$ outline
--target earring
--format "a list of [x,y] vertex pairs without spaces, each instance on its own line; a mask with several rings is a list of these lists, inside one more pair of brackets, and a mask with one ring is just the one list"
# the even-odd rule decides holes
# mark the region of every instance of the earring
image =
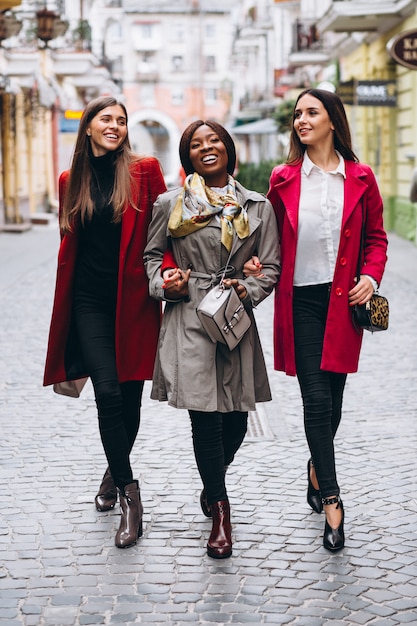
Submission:
[[91,137],[89,136],[91,136],[91,132],[89,131],[87,131],[87,136]]

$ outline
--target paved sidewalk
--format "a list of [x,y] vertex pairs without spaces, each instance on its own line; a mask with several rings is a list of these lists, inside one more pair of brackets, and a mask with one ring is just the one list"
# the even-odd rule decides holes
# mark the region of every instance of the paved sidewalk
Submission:
[[297,381],[272,370],[272,297],[259,307],[257,316],[275,398],[251,417],[250,432],[228,475],[234,533],[233,557],[215,562],[204,554],[211,523],[200,512],[198,498],[201,487],[194,461],[187,413],[149,400],[149,383],[145,387],[142,424],[133,459],[141,484],[144,507],[144,535],[136,547],[119,551],[113,543],[120,512],[96,513],[93,501],[105,464],[90,385],[77,400],[57,396],[41,385],[55,274],[58,233],[56,227],[48,225],[21,235],[0,234],[0,390],[0,625],[5,626],[63,626],[129,624],[288,624],[292,626],[396,626],[417,623],[417,416],[416,399],[417,377],[417,277],[417,247],[394,236],[390,236],[389,263],[381,290],[391,303],[390,331],[365,337],[359,374],[349,376],[345,396],[345,410],[337,440],[338,473],[346,510],[346,549],[334,556],[322,548],[323,517],[310,512],[305,499],[307,450],[303,430]]

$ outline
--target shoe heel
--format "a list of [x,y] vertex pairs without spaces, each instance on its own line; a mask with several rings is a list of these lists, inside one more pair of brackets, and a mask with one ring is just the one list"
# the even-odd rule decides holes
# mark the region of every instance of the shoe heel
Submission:
[[340,525],[335,529],[330,526],[326,518],[323,539],[323,547],[332,552],[338,551],[344,548],[345,543],[344,530],[344,508],[343,503],[339,496],[332,498],[323,498],[323,505],[337,504],[337,509],[340,508],[342,512],[342,517]]
[[313,466],[312,459],[309,459],[307,465],[307,475],[308,481],[307,498],[307,502],[312,509],[314,511],[319,514],[322,512],[323,508],[322,498],[321,497],[320,490],[315,489],[311,481],[310,475],[311,467]]

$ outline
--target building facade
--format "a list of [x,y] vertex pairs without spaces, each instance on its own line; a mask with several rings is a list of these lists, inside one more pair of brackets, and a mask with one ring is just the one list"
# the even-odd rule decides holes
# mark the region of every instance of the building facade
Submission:
[[[387,50],[388,43],[403,33],[417,31],[417,9],[415,0],[379,0],[370,13],[369,4],[363,0],[161,0],[49,0],[0,0],[0,88],[1,126],[0,227],[27,223],[38,213],[55,209],[58,173],[69,164],[80,114],[89,99],[108,93],[124,99],[129,112],[129,131],[135,151],[155,155],[161,160],[168,185],[177,184],[179,172],[178,142],[183,129],[196,118],[214,118],[227,126],[236,139],[240,161],[255,162],[284,157],[287,135],[278,133],[274,117],[278,104],[294,98],[302,88],[319,85],[339,91],[346,104],[356,154],[374,168],[385,200],[387,227],[412,240],[417,240],[417,207],[409,198],[411,179],[417,166],[417,121],[415,113],[417,90],[417,61],[405,66]],[[49,32],[38,18],[47,5],[46,12],[54,15]],[[417,34],[407,42],[409,57],[417,56]],[[387,97],[378,100],[381,89]]]
[[[410,201],[411,180],[417,164],[417,118],[416,114],[417,80],[417,56],[414,51],[417,46],[417,8],[415,0],[380,0],[371,15],[363,2],[350,0],[342,3],[334,0],[318,22],[318,28],[339,34],[339,44],[332,53],[340,59],[340,77],[339,90],[347,105],[352,130],[354,146],[360,159],[370,164],[376,173],[385,204],[385,220],[388,228],[413,241],[417,241],[417,205]],[[410,37],[406,39],[406,45],[410,50],[404,54],[414,59],[414,63],[405,66],[391,55],[388,48],[389,42],[405,33],[410,33]]]

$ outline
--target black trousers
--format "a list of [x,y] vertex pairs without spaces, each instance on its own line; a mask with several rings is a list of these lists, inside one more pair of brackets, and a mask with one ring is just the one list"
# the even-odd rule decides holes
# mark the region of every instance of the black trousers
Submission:
[[228,413],[195,411],[189,410],[192,428],[193,444],[196,462],[206,493],[207,500],[209,504],[227,499],[227,492],[225,482],[225,474],[226,468],[233,460],[244,439],[247,429],[248,412],[234,412]]
[[321,370],[320,368],[330,289],[330,285],[314,285],[305,287],[294,287],[293,313],[297,378],[300,386],[304,409],[304,424],[306,436],[316,472],[322,498],[340,494],[336,476],[334,446],[333,442],[341,419],[343,395],[347,375]]
[[98,413],[99,429],[105,453],[110,470],[117,487],[122,490],[125,486],[133,481],[133,475],[129,457],[138,432],[140,421],[140,410],[144,381],[133,381],[119,384],[116,367],[115,344],[115,299],[105,294],[101,295],[89,293],[78,292],[74,299],[74,312],[82,353],[93,385]]

